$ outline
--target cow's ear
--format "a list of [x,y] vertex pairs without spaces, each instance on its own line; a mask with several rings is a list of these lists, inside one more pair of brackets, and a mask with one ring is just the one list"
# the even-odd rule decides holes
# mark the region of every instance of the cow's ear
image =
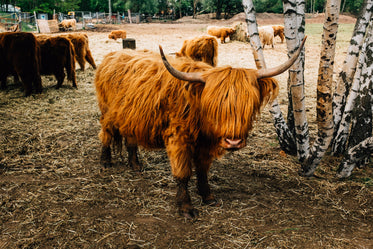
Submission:
[[259,86],[260,88],[261,102],[263,102],[265,103],[269,101],[272,101],[277,97],[279,89],[277,80],[273,78],[261,78],[263,79],[258,79]]
[[197,98],[195,97],[199,98],[201,95],[205,85],[205,83],[197,82],[186,82],[184,85],[184,87],[190,97]]

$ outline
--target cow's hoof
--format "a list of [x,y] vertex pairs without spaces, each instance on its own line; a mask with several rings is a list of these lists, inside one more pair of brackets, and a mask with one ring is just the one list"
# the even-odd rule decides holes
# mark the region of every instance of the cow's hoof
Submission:
[[205,200],[202,202],[206,205],[210,206],[217,207],[221,206],[221,203],[217,200],[214,198],[212,199]]
[[197,210],[193,208],[192,208],[188,210],[179,210],[180,214],[180,215],[189,220],[191,220],[195,219],[198,215],[198,210]]
[[143,171],[143,167],[141,163],[130,163],[130,167],[131,167],[133,171],[137,172],[141,172]]
[[102,164],[103,168],[111,168],[112,167],[112,163],[110,162],[103,162]]

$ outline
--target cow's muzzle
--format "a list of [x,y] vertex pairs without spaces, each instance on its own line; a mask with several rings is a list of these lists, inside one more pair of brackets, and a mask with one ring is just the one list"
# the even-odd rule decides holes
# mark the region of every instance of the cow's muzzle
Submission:
[[225,149],[230,150],[234,150],[242,148],[246,145],[246,141],[243,139],[235,139],[224,138],[221,142],[221,146]]

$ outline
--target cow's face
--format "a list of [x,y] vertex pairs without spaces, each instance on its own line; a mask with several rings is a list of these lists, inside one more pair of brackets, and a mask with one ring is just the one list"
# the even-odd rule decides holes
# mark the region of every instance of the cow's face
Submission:
[[228,31],[228,35],[231,35],[235,33],[235,29],[234,28],[230,28]]
[[219,141],[219,145],[225,149],[238,149],[246,146],[246,138],[249,132],[253,128],[253,123],[257,117],[262,106],[270,99],[274,98],[278,92],[278,86],[276,81],[272,78],[268,78],[264,80],[257,80],[256,71],[251,69],[234,69],[229,67],[208,70],[203,76],[206,80],[205,84],[200,94],[201,127],[201,131],[209,136],[213,137]]

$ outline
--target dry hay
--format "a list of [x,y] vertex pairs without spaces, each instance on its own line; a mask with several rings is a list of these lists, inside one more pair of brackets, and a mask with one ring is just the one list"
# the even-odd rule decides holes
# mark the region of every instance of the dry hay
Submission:
[[[327,156],[316,172],[317,177],[303,178],[298,175],[299,165],[295,157],[284,155],[279,148],[271,117],[266,107],[248,141],[248,146],[237,152],[231,153],[213,163],[210,173],[211,188],[223,204],[219,207],[204,206],[196,192],[195,177],[190,184],[192,201],[201,214],[194,222],[186,221],[177,214],[174,202],[176,185],[171,176],[169,163],[165,151],[140,151],[140,159],[146,168],[142,174],[135,173],[127,167],[125,152],[114,155],[114,167],[103,170],[99,164],[100,144],[97,136],[99,129],[99,114],[93,86],[94,70],[89,68],[84,72],[77,70],[77,91],[66,81],[60,90],[53,89],[56,82],[54,77],[43,77],[44,93],[24,98],[21,88],[11,83],[8,90],[0,92],[0,190],[0,248],[372,248],[373,216],[373,171],[372,166],[354,170],[352,177],[344,181],[335,180],[334,175],[340,159]],[[124,27],[136,39],[138,49],[148,48],[154,50],[153,43],[164,45],[165,50],[171,51],[180,47],[185,36],[200,35],[204,33],[203,25],[172,25],[148,24]],[[219,45],[219,65],[230,64],[236,66],[253,67],[254,63],[246,43],[233,42]],[[98,65],[103,55],[111,50],[121,49],[121,44],[114,42],[106,43],[107,33],[89,32],[90,46]],[[307,63],[306,82],[314,82],[317,72],[317,59],[312,58],[319,46],[311,43],[306,45]],[[269,66],[277,65],[286,58],[285,44],[280,44],[274,49],[264,49]],[[307,108],[310,118],[311,136],[314,137],[315,123],[314,98],[315,84],[307,84]],[[286,75],[278,77],[281,84],[279,100],[282,109],[287,110]],[[342,58],[347,42],[337,52]],[[279,61],[269,60],[275,56]]]

